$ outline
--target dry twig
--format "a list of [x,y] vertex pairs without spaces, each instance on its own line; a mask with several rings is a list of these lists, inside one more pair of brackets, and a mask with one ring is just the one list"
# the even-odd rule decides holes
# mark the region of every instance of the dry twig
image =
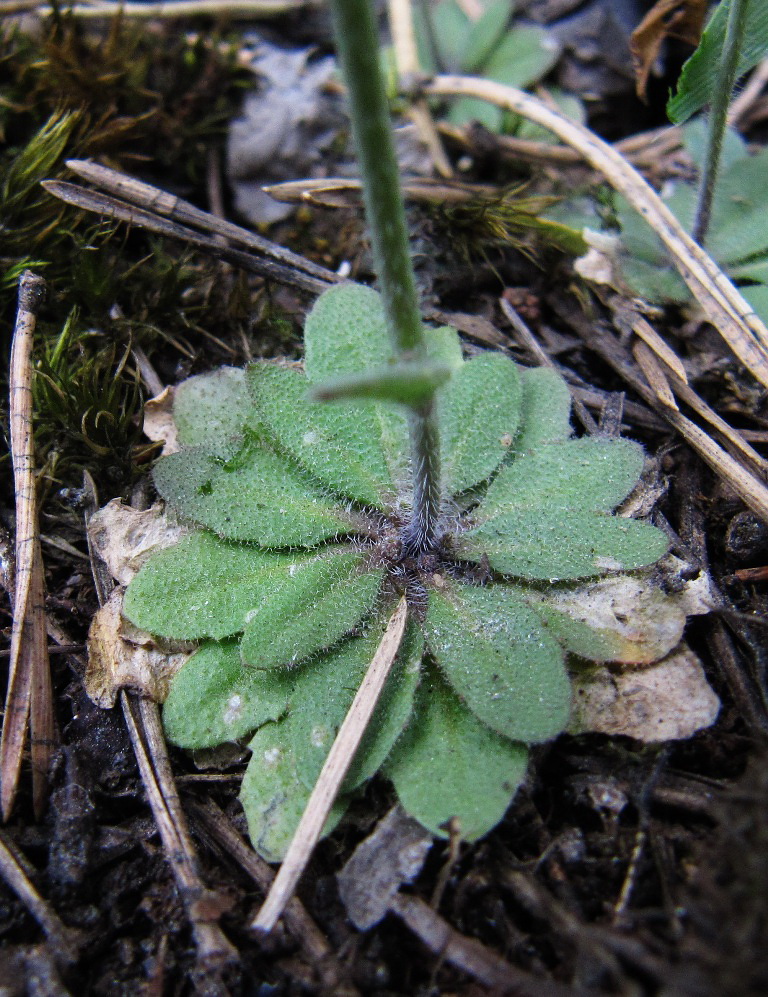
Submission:
[[390,621],[372,661],[333,743],[273,885],[252,927],[257,930],[268,932],[272,930],[288,902],[318,840],[331,808],[371,718],[399,649],[405,629],[407,617],[407,602],[402,598]]
[[39,817],[43,812],[47,795],[47,779],[54,737],[54,724],[51,679],[47,648],[42,559],[37,517],[32,420],[32,368],[31,357],[37,314],[43,300],[45,287],[44,279],[26,270],[20,278],[17,315],[11,355],[10,382],[10,432],[16,503],[15,579],[9,675],[0,748],[0,767],[2,816],[8,820],[17,790],[28,723],[30,727],[34,809]]
[[768,330],[727,277],[701,247],[690,238],[674,215],[642,177],[620,153],[585,127],[568,119],[539,100],[517,89],[485,80],[459,76],[438,76],[424,84],[424,92],[437,96],[465,96],[479,98],[519,114],[551,131],[564,142],[574,148],[618,190],[651,226],[664,243],[683,278],[713,324],[736,355],[762,385],[768,388]]

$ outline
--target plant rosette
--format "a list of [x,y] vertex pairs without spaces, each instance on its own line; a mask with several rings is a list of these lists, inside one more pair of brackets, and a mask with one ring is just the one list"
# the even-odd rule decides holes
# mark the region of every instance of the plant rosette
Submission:
[[282,858],[326,756],[398,600],[406,594],[410,618],[397,660],[325,830],[335,825],[353,793],[379,770],[390,780],[404,809],[437,836],[456,817],[466,841],[485,835],[502,817],[526,771],[527,746],[552,739],[567,726],[572,708],[567,655],[596,662],[661,659],[679,642],[686,613],[649,649],[627,651],[633,640],[579,600],[656,561],[668,551],[665,534],[647,523],[612,514],[638,482],[645,456],[640,445],[623,439],[571,438],[569,392],[561,377],[546,369],[521,369],[503,355],[486,353],[464,361],[457,332],[448,328],[425,329],[430,363],[451,375],[435,395],[441,441],[442,501],[437,545],[427,553],[410,554],[402,542],[412,503],[406,407],[374,398],[325,404],[310,401],[311,388],[392,364],[394,356],[379,295],[369,288],[345,283],[319,297],[305,323],[305,369],[269,361],[191,378],[176,391],[173,416],[181,450],[159,460],[154,472],[155,485],[171,511],[195,528],[175,544],[150,556],[126,589],[123,612],[132,625],[164,638],[202,642],[172,680],[164,709],[166,735],[175,745],[194,750],[247,739],[251,754],[240,794],[255,849],[272,862]]

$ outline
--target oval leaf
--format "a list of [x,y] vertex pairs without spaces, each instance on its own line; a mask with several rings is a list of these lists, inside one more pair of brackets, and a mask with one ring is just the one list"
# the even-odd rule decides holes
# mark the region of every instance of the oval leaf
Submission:
[[641,445],[625,440],[616,440],[591,437],[548,445],[529,455],[521,456],[502,469],[491,485],[477,513],[478,522],[500,514],[549,507],[610,511],[625,498],[637,483],[643,466],[644,457]]
[[385,764],[385,773],[393,782],[402,808],[435,835],[446,837],[446,822],[458,818],[462,839],[471,841],[483,836],[501,820],[517,788],[524,778],[527,764],[527,752],[523,745],[512,742],[490,730],[470,713],[434,671],[423,683],[418,692],[414,718]]
[[163,708],[163,721],[167,737],[172,743],[187,749],[208,748],[247,736],[267,722],[276,720],[286,713],[293,686],[292,674],[280,671],[264,672],[244,668],[241,662],[238,642],[234,640],[204,643],[175,676]]
[[253,424],[255,415],[246,384],[245,373],[241,368],[223,367],[216,370],[189,378],[176,387],[173,402],[173,418],[177,429],[178,441],[182,446],[191,447],[203,446],[213,452],[220,446],[240,436],[246,424]]
[[[283,741],[281,723],[264,725],[256,734],[249,745],[252,754],[242,782],[239,797],[247,818],[249,834],[253,848],[268,862],[278,862],[282,860],[309,799],[310,791],[298,778],[295,757]],[[348,801],[342,797],[335,802],[323,831],[324,835],[331,832],[344,814]]]
[[337,493],[362,503],[384,509],[392,507],[396,500],[398,485],[405,479],[408,462],[408,433],[405,412],[373,402],[329,406],[312,402],[307,398],[308,382],[300,371],[271,364],[257,364],[249,370],[249,386],[263,419],[275,437],[280,448],[284,449],[322,483]]
[[192,640],[208,637],[218,640],[243,630],[247,614],[254,606],[259,587],[271,578],[278,566],[293,563],[290,556],[225,541],[208,532],[198,532],[182,539],[176,546],[159,552],[152,556],[129,585],[125,595],[123,614],[137,626],[152,633],[181,640]]
[[497,468],[509,451],[519,424],[522,391],[517,367],[511,360],[499,354],[487,353],[464,363],[454,373],[451,380],[438,394],[438,415],[441,434],[443,489],[447,495],[457,494],[488,478]]
[[366,555],[348,548],[333,548],[314,556],[281,560],[253,596],[241,645],[242,660],[245,665],[261,669],[294,665],[311,655],[336,643],[357,624],[371,608],[378,594],[384,569],[366,570]]
[[529,453],[545,445],[568,440],[572,432],[570,424],[571,396],[565,380],[553,370],[542,367],[520,370],[522,390],[520,428],[514,443],[514,452],[523,454]]
[[501,586],[483,588],[464,585],[453,585],[443,591],[431,590],[424,629],[427,642],[445,677],[470,710],[491,729],[513,740],[531,743],[548,740],[563,730],[569,719],[570,687],[560,646],[547,632],[539,616],[508,588]]
[[523,509],[497,516],[458,538],[455,548],[458,555],[480,562],[486,559],[495,570],[522,578],[554,581],[586,578],[610,571],[630,570],[652,564],[665,554],[668,548],[666,535],[651,525],[630,519],[581,510],[544,507],[540,509]]
[[231,458],[215,456],[200,448],[184,450],[160,460],[154,470],[154,480],[161,497],[186,517],[229,539],[255,542],[265,547],[311,546],[329,538],[353,531],[350,519],[316,486],[281,457],[249,441]]

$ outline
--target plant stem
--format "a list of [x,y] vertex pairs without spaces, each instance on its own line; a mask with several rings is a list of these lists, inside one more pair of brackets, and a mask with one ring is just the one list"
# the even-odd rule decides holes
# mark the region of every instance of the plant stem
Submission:
[[714,88],[710,112],[705,161],[700,181],[696,213],[692,236],[699,244],[704,245],[710,222],[712,203],[715,190],[724,134],[727,122],[727,112],[736,77],[739,55],[742,45],[747,16],[748,0],[730,0],[726,30],[718,73]]
[[[365,205],[376,269],[378,274],[390,333],[399,360],[425,359],[426,350],[408,242],[405,214],[385,92],[379,64],[378,32],[370,0],[331,0],[338,51],[348,90],[353,135],[360,165]],[[417,551],[429,549],[435,542],[440,498],[439,438],[434,403],[410,409],[409,427],[414,485],[413,511],[405,542]]]

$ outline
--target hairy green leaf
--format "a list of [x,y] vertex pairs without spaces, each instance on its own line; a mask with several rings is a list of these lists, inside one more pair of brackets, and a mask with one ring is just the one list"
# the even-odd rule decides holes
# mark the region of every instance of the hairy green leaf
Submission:
[[629,519],[586,510],[545,505],[539,508],[521,507],[496,516],[458,538],[455,547],[459,555],[475,561],[482,561],[486,558],[496,571],[526,579],[556,581],[586,578],[610,571],[631,570],[653,563],[665,554],[669,544],[664,533],[648,524]]
[[249,370],[249,385],[262,417],[282,449],[286,450],[317,479],[337,493],[381,509],[391,508],[395,504],[398,486],[406,477],[408,454],[408,433],[405,413],[393,407],[388,409],[377,401],[333,406],[310,402],[307,396],[308,382],[300,371],[271,364],[257,364]]
[[334,286],[318,297],[306,320],[305,327],[305,367],[308,380],[313,386],[335,377],[365,372],[371,367],[389,364],[396,359],[387,328],[384,310],[380,295],[376,291],[358,284],[347,283]]
[[453,818],[459,819],[462,839],[472,841],[483,836],[501,820],[517,788],[525,776],[528,755],[523,745],[510,741],[489,729],[469,712],[434,671],[420,686],[412,721],[385,764],[385,773],[393,782],[401,804],[407,812],[435,835],[447,836],[446,824]]
[[269,721],[275,721],[286,713],[294,684],[294,674],[283,671],[264,672],[245,668],[241,662],[239,644],[235,639],[219,643],[212,641],[203,644],[185,664],[174,678],[163,709],[163,721],[167,737],[172,743],[187,749],[207,748],[245,737]]
[[517,366],[503,355],[487,353],[462,364],[454,373],[452,379],[438,395],[438,414],[441,436],[443,488],[447,495],[458,494],[488,478],[497,468],[509,451],[519,424],[522,391]]
[[544,741],[553,737],[565,727],[569,714],[570,686],[560,646],[547,632],[539,616],[510,588],[499,585],[482,588],[461,584],[452,584],[443,590],[431,589],[424,629],[428,645],[447,680],[473,713],[490,728],[510,739],[530,743]]
[[211,637],[217,640],[243,630],[247,614],[255,606],[259,592],[280,567],[290,564],[294,560],[289,554],[281,554],[223,540],[208,531],[194,533],[184,538],[175,546],[158,552],[150,558],[127,588],[123,606],[123,614],[136,625],[152,633],[183,640]]
[[230,539],[255,542],[264,547],[310,546],[340,534],[352,532],[352,521],[316,486],[284,459],[252,442],[248,442],[230,457],[212,455],[202,448],[184,450],[163,459],[155,466],[154,479],[158,491],[171,506],[188,518]]
[[[667,103],[667,113],[672,123],[681,124],[712,100],[713,89],[722,53],[730,4],[730,0],[722,0],[715,10],[703,33],[699,46],[683,67],[676,94]],[[747,6],[742,48],[737,65],[737,77],[742,75],[759,62],[768,51],[768,6],[764,0],[746,0]]]
[[247,391],[245,372],[240,368],[223,367],[211,372],[188,378],[176,388],[173,403],[173,418],[177,431],[179,443],[186,447],[205,447],[211,452],[241,436],[244,425],[253,423],[255,414]]
[[571,435],[570,417],[571,399],[567,384],[561,376],[551,369],[542,367],[536,368],[520,369],[522,390],[520,428],[513,446],[514,452],[524,454],[535,450],[547,444],[566,441]]
[[[268,862],[278,862],[282,860],[309,799],[310,791],[298,778],[295,757],[284,741],[281,723],[264,725],[256,734],[249,745],[252,754],[242,782],[239,797],[247,818],[250,840],[255,850]],[[341,796],[334,805],[322,833],[329,834],[338,823],[347,807],[347,800]]]
[[542,447],[532,454],[522,456],[502,468],[490,486],[476,517],[479,522],[503,513],[549,508],[569,508],[607,511],[618,505],[636,485],[643,467],[644,455],[640,445],[627,440],[614,440],[592,437],[556,443]]
[[[335,651],[300,670],[287,728],[289,742],[296,755],[299,776],[308,788],[314,786],[326,757],[379,644],[387,622],[382,620],[380,625],[374,625],[366,636],[347,641]],[[372,721],[363,738],[344,783],[343,792],[351,791],[377,772],[411,715],[415,690],[418,683],[423,641],[415,627],[409,626]]]
[[332,547],[313,556],[300,556],[289,562],[281,559],[261,588],[255,592],[247,616],[241,647],[243,664],[262,669],[291,666],[335,643],[353,628],[372,607],[380,588],[384,570],[366,568],[366,555],[348,548]]

